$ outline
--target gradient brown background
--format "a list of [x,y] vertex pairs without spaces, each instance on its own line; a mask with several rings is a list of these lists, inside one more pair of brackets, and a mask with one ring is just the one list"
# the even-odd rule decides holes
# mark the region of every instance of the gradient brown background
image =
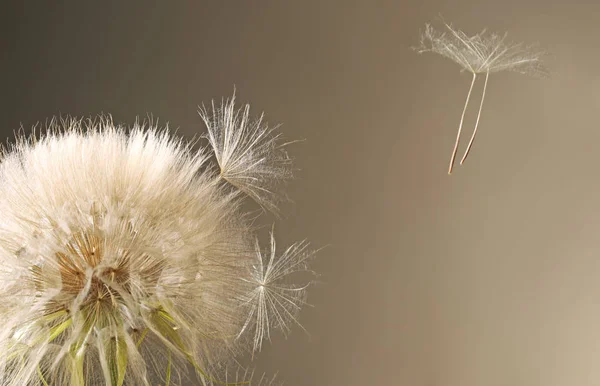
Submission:
[[[3,2],[1,11],[0,122],[4,139],[22,124],[27,128],[56,114],[86,115],[111,112],[116,120],[127,123],[150,112],[188,137],[205,130],[196,112],[197,104],[230,95],[235,84],[239,101],[250,102],[255,113],[265,110],[269,122],[280,123],[287,138],[303,138],[307,141],[290,149],[300,170],[289,191],[296,204],[283,207],[286,217],[276,225],[282,244],[306,237],[317,246],[328,245],[313,266],[323,275],[308,296],[314,307],[303,310],[300,318],[310,337],[297,328],[287,340],[278,335],[255,362],[260,371],[275,372],[289,385],[532,386],[600,385],[600,174],[600,123],[598,117],[600,98],[600,5],[561,1],[311,1],[194,2],[126,2],[98,5],[69,2]],[[435,55],[418,55],[409,48],[417,44],[420,29],[439,14],[471,34],[487,27],[494,31],[509,31],[511,39],[539,43],[552,54],[548,62],[553,73],[551,79],[537,80],[509,72],[491,76],[478,137],[469,160],[450,177],[445,173],[470,77],[449,61]],[[471,110],[465,128],[468,138],[475,118]],[[480,83],[472,106],[478,103]]]

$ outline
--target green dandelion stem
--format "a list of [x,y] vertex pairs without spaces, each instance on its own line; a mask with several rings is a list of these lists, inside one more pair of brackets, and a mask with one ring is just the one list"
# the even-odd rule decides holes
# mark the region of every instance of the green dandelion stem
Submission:
[[51,342],[59,336],[68,328],[72,325],[72,319],[70,318],[52,328],[51,328],[49,337],[48,342]]
[[126,341],[120,336],[109,338],[107,346],[108,365],[109,369],[111,384],[113,386],[122,386],[124,381],[128,360]]
[[40,366],[37,366],[37,370],[40,380],[44,386],[49,386],[49,385],[45,379],[41,369]]
[[136,344],[136,348],[139,348],[141,345],[146,336],[149,331],[149,328],[145,328],[147,329],[144,329],[139,339]]
[[169,352],[167,369],[166,372],[166,381],[165,386],[169,386],[170,384],[171,372],[171,368],[172,356],[171,352]]

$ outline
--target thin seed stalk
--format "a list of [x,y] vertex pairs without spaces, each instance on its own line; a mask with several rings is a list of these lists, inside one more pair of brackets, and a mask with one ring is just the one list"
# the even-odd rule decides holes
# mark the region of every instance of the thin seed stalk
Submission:
[[448,172],[449,175],[452,174],[453,167],[456,156],[458,149],[463,124],[465,115],[469,102],[471,94],[477,75],[476,73],[473,73],[473,76],[466,100],[461,117],[454,147],[450,161]]
[[489,75],[489,70],[486,74],[480,105],[476,121],[474,130],[466,150],[464,155],[460,162],[461,166],[463,164],[469,154],[471,148],[475,138],[477,131],[480,118],[483,104],[485,97],[486,89],[488,81]]

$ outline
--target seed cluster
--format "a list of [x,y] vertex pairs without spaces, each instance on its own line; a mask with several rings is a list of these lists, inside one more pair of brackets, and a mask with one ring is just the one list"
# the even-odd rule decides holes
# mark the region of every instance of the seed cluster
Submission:
[[46,385],[127,385],[180,384],[187,378],[196,377],[204,384],[244,384],[253,377],[234,360],[240,354],[258,351],[273,327],[287,332],[305,301],[305,290],[309,280],[297,285],[290,279],[307,270],[307,262],[314,254],[303,241],[277,253],[273,233],[269,248],[263,249],[257,241],[253,221],[243,212],[245,198],[252,197],[264,208],[275,209],[278,181],[289,177],[290,160],[262,120],[249,121],[248,108],[236,109],[232,98],[208,115],[207,109],[202,111],[219,168],[209,165],[211,147],[194,150],[193,145],[171,137],[167,130],[138,124],[128,129],[114,124],[108,117],[93,121],[68,120],[53,124],[41,138],[21,139],[0,165],[0,210],[4,215],[0,227],[0,350],[0,386]]

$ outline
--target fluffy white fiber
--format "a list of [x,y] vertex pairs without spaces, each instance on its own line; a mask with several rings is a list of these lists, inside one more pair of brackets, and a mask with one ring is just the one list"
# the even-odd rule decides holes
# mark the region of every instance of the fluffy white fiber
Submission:
[[21,140],[5,154],[0,169],[0,386],[44,385],[178,385],[194,371],[204,384],[226,384],[247,382],[245,374],[237,378],[226,370],[239,367],[233,358],[242,353],[257,351],[273,326],[286,330],[303,304],[306,284],[289,283],[290,275],[306,270],[306,262],[313,254],[303,241],[278,252],[273,238],[266,252],[259,247],[254,228],[240,206],[248,195],[265,208],[276,209],[274,187],[283,178],[289,177],[289,160],[261,120],[251,121],[247,109],[235,110],[233,98],[209,114],[205,109],[202,114],[208,125],[210,142],[220,167],[210,166],[210,148],[194,150],[192,144],[173,138],[167,130],[139,123],[128,129],[114,124],[111,119],[55,121],[43,135]]

